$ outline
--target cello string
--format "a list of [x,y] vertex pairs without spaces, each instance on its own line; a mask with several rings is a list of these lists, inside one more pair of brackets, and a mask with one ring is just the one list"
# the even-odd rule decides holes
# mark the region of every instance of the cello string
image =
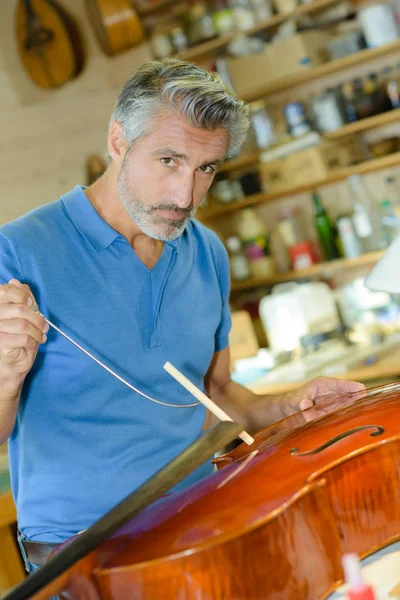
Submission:
[[168,403],[154,398],[146,394],[135,387],[102,362],[77,342],[44,316],[39,310],[36,314],[40,314],[45,319],[46,323],[80,350],[117,379],[129,388],[145,398],[155,403],[172,408],[193,408],[201,405],[201,403],[197,402],[189,404],[178,404]]

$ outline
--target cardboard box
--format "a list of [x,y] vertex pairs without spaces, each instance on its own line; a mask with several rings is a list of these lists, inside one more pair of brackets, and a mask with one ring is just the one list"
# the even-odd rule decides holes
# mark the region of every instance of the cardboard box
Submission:
[[331,172],[338,169],[346,168],[362,157],[353,141],[346,142],[342,140],[338,142],[324,142],[318,145],[270,162],[260,163],[260,173],[263,189],[268,193],[278,193],[290,187],[304,185],[322,180],[328,177]]
[[327,45],[332,36],[327,32],[317,31],[307,31],[275,42],[267,45],[263,52],[236,58],[227,58],[226,61],[233,86],[239,97],[244,94],[250,94],[257,91],[260,87],[278,80],[288,75],[293,75],[312,67],[318,66],[329,59]]
[[328,44],[332,37],[327,31],[308,31],[307,32],[299,33],[287,38],[282,38],[271,44],[267,48],[271,74],[275,79],[296,74],[310,68],[315,67],[329,60],[328,48]]
[[264,85],[273,80],[275,76],[269,57],[268,47],[266,47],[263,52],[236,58],[227,58],[226,61],[230,76],[234,89],[239,97],[242,95],[250,93],[257,89],[260,85]]

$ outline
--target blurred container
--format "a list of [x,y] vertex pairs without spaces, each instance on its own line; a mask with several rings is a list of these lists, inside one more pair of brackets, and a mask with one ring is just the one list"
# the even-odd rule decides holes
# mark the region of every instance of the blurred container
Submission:
[[153,56],[157,59],[162,59],[166,58],[170,56],[174,53],[174,48],[171,40],[169,35],[169,31],[164,27],[156,27],[150,40],[150,44]]
[[179,26],[175,26],[170,33],[170,38],[176,53],[183,52],[189,48],[189,40],[183,27]]
[[398,151],[400,146],[400,138],[396,137],[391,137],[374,143],[369,145],[369,149],[372,155],[377,158],[388,155],[394,153]]
[[266,148],[272,145],[276,142],[274,131],[273,123],[266,109],[265,101],[261,101],[255,102],[251,104],[251,119],[255,134],[257,146],[260,148]]
[[388,3],[374,3],[361,6],[358,16],[368,47],[372,48],[381,46],[397,40],[400,36],[399,28],[396,22],[395,16],[392,4]]
[[331,60],[342,58],[351,54],[356,53],[365,48],[365,42],[364,35],[360,32],[349,32],[338,37],[328,42],[327,47],[329,55]]
[[249,172],[241,176],[239,179],[244,195],[247,196],[259,193],[261,193],[262,189],[259,172],[258,171],[254,172]]
[[344,215],[337,218],[336,223],[343,253],[345,258],[355,258],[361,255],[362,249],[360,241],[355,231],[352,216]]
[[291,259],[292,266],[293,270],[299,270],[308,268],[312,266],[316,262],[314,257],[312,245],[309,241],[304,241],[297,243],[289,248],[289,252]]
[[257,23],[268,20],[273,16],[273,11],[272,0],[250,0],[252,6],[255,19]]
[[226,246],[229,253],[230,267],[232,279],[237,281],[241,281],[249,279],[251,274],[248,259],[244,254],[242,250],[242,244],[240,240],[237,236],[230,236],[226,241]]
[[327,89],[326,91],[312,99],[311,106],[311,111],[315,125],[320,132],[328,132],[339,128],[347,122],[341,105],[338,93],[333,89]]
[[240,212],[238,227],[238,231],[240,238],[243,243],[246,255],[248,259],[251,273],[254,278],[268,277],[274,273],[274,263],[273,259],[270,255],[269,248],[269,239],[266,227],[263,222],[258,216],[255,210],[251,208],[246,208]]
[[230,6],[232,9],[236,25],[237,30],[241,31],[245,31],[252,28],[255,24],[255,19],[250,0],[230,0]]
[[302,136],[312,131],[312,129],[306,117],[304,105],[300,102],[294,102],[288,104],[284,106],[283,111],[288,128],[289,134],[293,137],[297,137]]
[[297,8],[298,4],[297,0],[274,0],[274,4],[277,12],[283,14],[287,14],[292,12]]

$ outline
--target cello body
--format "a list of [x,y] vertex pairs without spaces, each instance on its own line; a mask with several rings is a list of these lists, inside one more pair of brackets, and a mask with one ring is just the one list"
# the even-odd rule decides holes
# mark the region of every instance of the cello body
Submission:
[[122,599],[161,600],[168,598],[191,600],[319,600],[327,597],[343,580],[341,558],[344,552],[355,552],[361,556],[366,556],[400,538],[400,383],[327,402],[287,418],[257,434],[253,446],[242,445],[216,460],[219,471],[180,492],[167,496],[144,511],[106,542],[33,598],[43,600],[53,593],[63,591],[62,597],[72,600],[118,600]]

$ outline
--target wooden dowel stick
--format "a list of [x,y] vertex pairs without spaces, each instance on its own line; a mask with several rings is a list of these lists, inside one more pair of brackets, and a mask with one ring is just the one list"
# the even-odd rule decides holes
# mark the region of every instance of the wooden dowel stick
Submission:
[[[222,421],[233,421],[233,419],[228,415],[189,380],[177,369],[170,363],[166,362],[163,368],[188,391],[212,412],[216,417]],[[250,445],[255,441],[253,437],[245,431],[243,431],[238,435],[246,444]]]

